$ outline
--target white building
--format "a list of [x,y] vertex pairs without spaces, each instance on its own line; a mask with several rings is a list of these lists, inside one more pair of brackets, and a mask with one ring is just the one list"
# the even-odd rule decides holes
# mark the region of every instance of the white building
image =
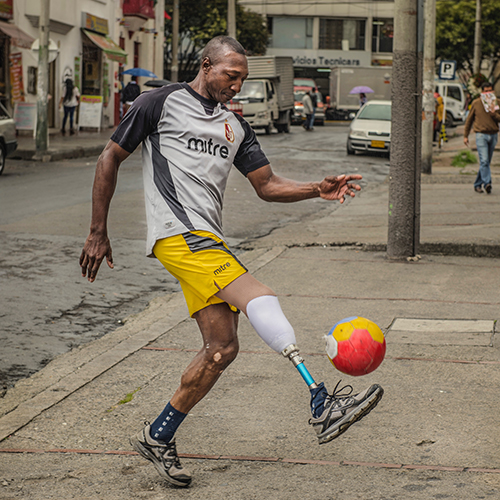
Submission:
[[[60,128],[62,113],[59,109],[63,81],[68,77],[73,79],[82,96],[90,96],[89,101],[102,102],[100,121],[96,126],[105,127],[116,125],[119,120],[119,92],[123,82],[127,83],[131,77],[121,75],[122,71],[135,67],[146,68],[163,79],[163,47],[164,1],[144,0],[50,0],[50,38],[57,49],[57,56],[49,66],[49,127]],[[19,120],[28,126],[37,98],[37,76],[38,54],[31,51],[31,43],[39,37],[39,24],[41,0],[0,0],[0,98],[9,110],[19,109]],[[142,84],[149,79],[140,77],[137,83]]]
[[267,55],[284,55],[293,57],[296,76],[314,78],[323,89],[328,89],[327,81],[329,69],[333,66],[355,66],[392,65],[394,4],[394,0],[302,0],[298,3],[285,0],[239,0],[240,5],[266,16],[271,37]]

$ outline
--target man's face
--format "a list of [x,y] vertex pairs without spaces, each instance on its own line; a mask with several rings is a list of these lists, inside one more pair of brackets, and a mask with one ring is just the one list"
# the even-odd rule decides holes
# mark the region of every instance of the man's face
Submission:
[[203,62],[203,68],[205,75],[206,90],[211,99],[218,102],[225,103],[232,99],[241,89],[243,82],[248,77],[248,66],[246,56],[231,51],[227,51],[220,55],[214,65],[208,59]]
[[493,91],[493,87],[491,86],[487,86],[489,87],[485,87],[482,91],[482,93],[486,93],[491,92]]

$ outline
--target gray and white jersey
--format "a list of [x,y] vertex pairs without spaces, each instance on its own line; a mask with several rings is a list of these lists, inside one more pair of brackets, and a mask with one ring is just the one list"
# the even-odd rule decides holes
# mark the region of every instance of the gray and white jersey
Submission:
[[245,175],[269,163],[260,146],[252,129],[244,119],[221,104],[205,98],[197,93],[184,82],[166,86],[143,93],[135,101],[110,139],[131,154],[142,141],[142,154],[145,197],[148,230],[147,243],[147,254],[151,256],[155,242],[160,239],[195,230],[209,231],[222,238],[222,208],[227,179],[232,165]]

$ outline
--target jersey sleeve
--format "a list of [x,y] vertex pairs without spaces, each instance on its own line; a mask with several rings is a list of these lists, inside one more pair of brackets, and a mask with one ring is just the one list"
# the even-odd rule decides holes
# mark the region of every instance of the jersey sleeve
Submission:
[[245,133],[245,137],[240,146],[233,162],[235,166],[242,174],[246,176],[251,172],[260,168],[270,163],[261,148],[254,131],[250,126],[239,114],[235,113],[235,115],[240,122]]
[[163,109],[163,105],[168,94],[163,90],[168,87],[163,87],[142,93],[133,103],[111,137],[112,140],[128,152],[132,153],[143,140],[156,130]]

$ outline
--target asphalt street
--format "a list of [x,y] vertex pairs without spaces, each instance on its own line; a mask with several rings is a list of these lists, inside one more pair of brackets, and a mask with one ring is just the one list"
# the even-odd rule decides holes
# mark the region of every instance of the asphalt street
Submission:
[[[109,230],[112,242],[115,270],[102,267],[97,283],[90,284],[79,275],[78,258],[89,228],[91,191],[96,157],[46,163],[10,159],[0,182],[0,241],[3,249],[0,259],[0,304],[2,356],[0,360],[0,388],[6,389],[17,381],[37,371],[55,357],[113,330],[129,316],[141,312],[154,297],[180,290],[177,284],[156,260],[144,258],[145,218],[143,203],[140,153],[136,152],[122,165],[110,215]],[[347,156],[345,150],[347,126],[335,124],[317,128],[309,134],[300,127],[293,127],[291,134],[258,135],[276,173],[298,180],[319,180],[325,176],[346,173],[359,173],[363,175],[362,187],[374,186],[386,180],[389,168],[388,158],[369,156]],[[238,251],[251,247],[256,239],[266,236],[272,231],[303,220],[313,215],[329,214],[339,206],[320,200],[310,200],[294,204],[271,204],[260,201],[244,177],[234,169],[230,176],[225,198],[224,227],[229,243]]]

